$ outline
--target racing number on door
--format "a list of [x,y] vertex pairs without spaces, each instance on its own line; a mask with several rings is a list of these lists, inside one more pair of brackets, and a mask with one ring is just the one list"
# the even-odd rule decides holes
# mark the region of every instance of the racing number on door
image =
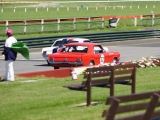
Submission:
[[100,58],[100,64],[103,64],[105,60],[103,53],[102,55],[101,53]]

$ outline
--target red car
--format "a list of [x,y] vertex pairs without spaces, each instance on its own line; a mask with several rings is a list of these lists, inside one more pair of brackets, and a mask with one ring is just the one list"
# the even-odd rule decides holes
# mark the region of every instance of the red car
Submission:
[[69,44],[65,44],[65,47],[61,49],[58,53],[50,54],[48,57],[48,58],[50,65],[54,67],[54,69],[59,69],[59,67],[70,67],[81,66],[98,65],[100,64],[112,62],[119,61],[120,57],[120,53],[119,52],[115,52],[105,51],[105,50],[100,44],[96,43],[71,43]]

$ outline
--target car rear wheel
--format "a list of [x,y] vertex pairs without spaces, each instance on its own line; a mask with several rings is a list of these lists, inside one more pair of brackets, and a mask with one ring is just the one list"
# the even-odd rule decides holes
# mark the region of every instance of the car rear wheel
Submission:
[[90,61],[89,66],[93,66],[94,65],[94,61]]
[[54,69],[59,69],[59,67],[54,67]]
[[47,61],[48,66],[51,66],[48,60]]

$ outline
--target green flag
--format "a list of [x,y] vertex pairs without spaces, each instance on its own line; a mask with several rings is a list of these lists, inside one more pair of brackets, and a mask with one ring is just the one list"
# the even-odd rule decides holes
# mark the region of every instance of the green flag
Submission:
[[15,42],[17,43],[13,43],[11,48],[13,49],[11,50],[15,50],[14,51],[19,53],[25,58],[29,60],[29,48],[22,42]]

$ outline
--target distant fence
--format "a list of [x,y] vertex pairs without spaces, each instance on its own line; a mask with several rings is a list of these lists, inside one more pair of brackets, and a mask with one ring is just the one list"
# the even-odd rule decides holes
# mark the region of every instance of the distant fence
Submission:
[[141,25],[144,26],[151,26],[160,25],[160,14],[151,14],[149,15],[144,15],[140,16],[141,21]]
[[[18,39],[18,41],[22,41],[30,48],[37,48],[48,47],[52,45],[55,40],[60,38],[64,38],[71,37],[69,38],[76,37],[87,38],[91,40],[91,42],[95,42],[99,43],[106,42],[118,41],[131,40],[145,39],[154,38],[160,38],[160,30],[147,30],[143,31],[135,31],[119,32],[110,32],[100,33],[84,34],[65,35],[55,36],[42,37],[32,38],[28,38]],[[0,40],[0,50],[3,50],[3,47],[5,40]]]
[[50,19],[32,20],[20,20],[4,21],[0,21],[0,29],[4,29],[3,33],[0,33],[0,34],[4,34],[6,29],[11,28],[16,32],[18,33],[17,31],[21,31],[19,33],[24,33],[24,34],[28,33],[32,33],[37,32],[37,33],[52,32],[58,32],[67,30],[72,31],[81,30],[88,30],[92,29],[97,28],[103,29],[105,25],[104,24],[104,18],[100,17],[96,17],[80,18],[72,18],[54,19]]
[[23,7],[18,5],[23,5],[24,11],[27,12],[27,9],[31,7],[34,7],[36,12],[38,12],[38,8],[41,7],[47,8],[46,9],[46,11],[49,11],[49,7],[56,7],[56,11],[60,11],[61,8],[66,8],[67,12],[68,10],[69,12],[70,8],[76,8],[77,10],[77,11],[81,9],[79,8],[86,8],[84,9],[89,10],[91,8],[95,8],[97,10],[102,7],[106,10],[108,8],[112,8],[114,9],[119,8],[123,9],[127,7],[131,8],[129,9],[133,9],[135,8],[140,9],[142,7],[148,8],[149,6],[153,8],[159,7],[158,5],[160,1],[160,0],[106,0],[102,1],[58,1],[50,2],[52,1],[35,2],[4,2],[0,2],[1,6],[1,12],[5,12],[3,10],[5,7],[5,5],[14,5],[13,8],[13,12],[16,12],[16,9],[19,7]]
[[[12,20],[0,21],[0,26],[1,32],[0,30],[0,35],[4,35],[6,29],[11,28],[12,28],[15,34],[19,34],[36,33],[52,32],[71,31],[84,30],[99,29],[103,29],[109,25],[108,20],[111,18],[119,18],[122,22],[123,25],[124,20],[129,19],[133,22],[133,25],[131,26],[137,26],[137,19],[139,19],[141,27],[142,26],[147,26],[149,23],[149,26],[160,25],[160,21],[157,21],[157,19],[160,19],[160,14],[152,14],[150,15],[146,15],[128,16],[102,16],[90,17],[84,18],[86,17],[76,18],[72,18],[54,19],[50,19],[32,20]],[[107,22],[106,24],[106,20],[107,18]]]

